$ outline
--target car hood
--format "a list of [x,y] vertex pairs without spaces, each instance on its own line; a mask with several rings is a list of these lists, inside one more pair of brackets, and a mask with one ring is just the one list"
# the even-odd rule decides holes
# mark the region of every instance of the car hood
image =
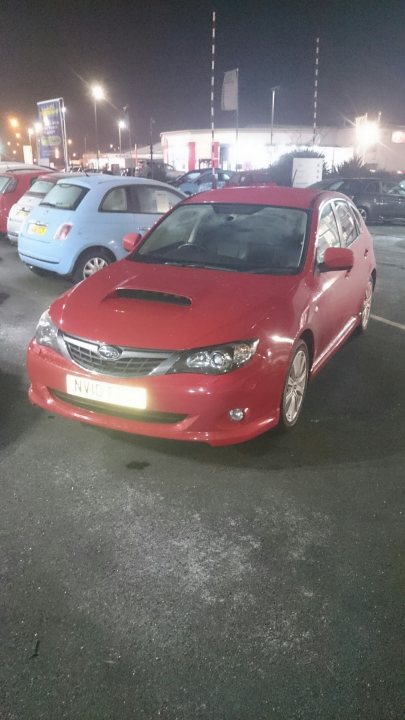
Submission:
[[126,259],[115,263],[74,287],[52,304],[50,312],[53,322],[66,333],[77,337],[116,345],[154,349],[178,350],[258,337],[261,322],[272,314],[279,317],[285,314],[297,287],[297,276],[254,275],[197,268],[155,265],[133,262]]

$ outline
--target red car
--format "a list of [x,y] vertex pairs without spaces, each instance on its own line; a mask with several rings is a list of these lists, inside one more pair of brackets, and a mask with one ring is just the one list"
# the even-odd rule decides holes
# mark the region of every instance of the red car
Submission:
[[7,233],[7,219],[11,208],[29,189],[38,176],[51,171],[43,167],[39,167],[35,169],[15,168],[8,170],[6,166],[0,168],[0,235]]
[[116,430],[164,438],[199,441],[220,445],[243,442],[279,424],[291,429],[299,418],[308,382],[336,352],[354,330],[364,331],[368,324],[376,272],[372,238],[352,201],[338,193],[268,186],[251,188],[225,188],[191,197],[166,214],[145,237],[127,235],[123,242],[130,256],[95,274],[60,297],[42,316],[28,350],[29,396],[32,403],[65,417]]

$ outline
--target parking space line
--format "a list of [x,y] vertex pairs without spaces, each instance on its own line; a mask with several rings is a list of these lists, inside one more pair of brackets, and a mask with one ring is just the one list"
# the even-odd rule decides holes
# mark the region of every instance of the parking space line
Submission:
[[405,331],[405,325],[392,321],[389,320],[372,314],[371,318],[375,320],[391,326],[395,327],[404,331]]

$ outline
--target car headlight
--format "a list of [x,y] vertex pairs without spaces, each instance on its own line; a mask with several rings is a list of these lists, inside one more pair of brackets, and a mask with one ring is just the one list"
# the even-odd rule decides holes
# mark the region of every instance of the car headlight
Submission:
[[222,374],[227,373],[244,365],[250,360],[256,351],[258,340],[250,340],[231,343],[225,345],[221,345],[187,351],[183,352],[180,357],[169,371],[171,373],[191,373],[214,374]]
[[58,341],[58,328],[51,320],[48,309],[41,316],[36,329],[35,338],[38,344],[49,347],[60,353],[60,347]]

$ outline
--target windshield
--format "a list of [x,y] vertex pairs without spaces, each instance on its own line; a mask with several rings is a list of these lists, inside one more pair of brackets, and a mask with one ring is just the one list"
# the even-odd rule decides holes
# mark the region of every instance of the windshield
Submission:
[[46,206],[69,210],[75,210],[89,190],[87,188],[69,183],[57,183],[49,192],[44,200],[39,204]]
[[255,273],[286,274],[297,272],[303,259],[307,224],[307,213],[302,210],[282,207],[240,204],[186,204],[178,207],[154,229],[139,249],[129,259],[139,262],[147,262]]

